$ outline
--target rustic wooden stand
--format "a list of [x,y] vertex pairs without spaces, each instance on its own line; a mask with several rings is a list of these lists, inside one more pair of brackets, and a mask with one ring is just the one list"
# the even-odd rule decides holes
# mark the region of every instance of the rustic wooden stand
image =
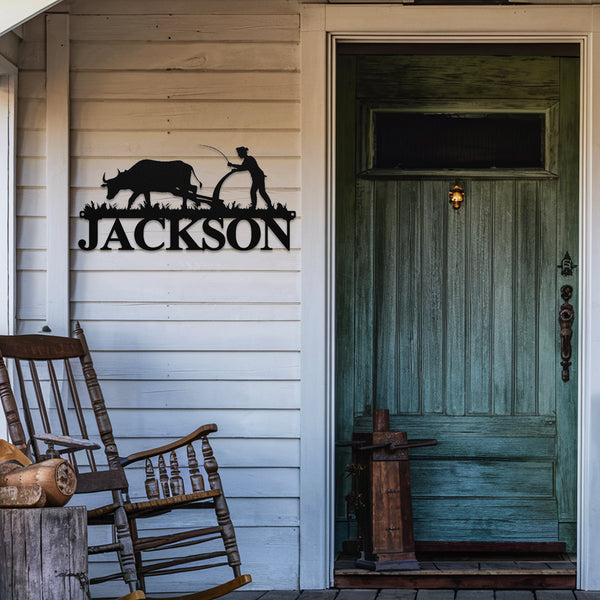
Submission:
[[0,599],[5,600],[30,600],[37,597],[46,600],[88,600],[87,520],[85,507],[74,506],[60,508],[0,509]]
[[416,559],[413,531],[408,449],[412,447],[435,445],[437,440],[408,440],[406,432],[389,430],[389,410],[375,410],[372,434],[356,434],[353,439],[353,454],[357,472],[356,477],[356,496],[362,498],[363,506],[358,512],[359,533],[363,543],[361,558],[357,560],[356,566],[376,571],[385,570],[412,570],[420,568]]

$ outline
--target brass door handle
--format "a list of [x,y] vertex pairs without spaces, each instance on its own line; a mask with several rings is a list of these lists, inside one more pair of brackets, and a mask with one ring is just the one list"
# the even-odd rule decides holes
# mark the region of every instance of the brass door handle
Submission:
[[564,301],[559,310],[558,320],[560,327],[560,346],[561,354],[562,378],[563,382],[569,381],[570,377],[569,369],[571,365],[572,349],[571,343],[572,333],[572,327],[575,316],[574,308],[569,302],[573,292],[572,286],[564,284],[561,288],[561,296]]

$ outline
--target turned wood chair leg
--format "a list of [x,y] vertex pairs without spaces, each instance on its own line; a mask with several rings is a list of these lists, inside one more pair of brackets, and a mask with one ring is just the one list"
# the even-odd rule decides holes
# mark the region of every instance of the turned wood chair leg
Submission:
[[[240,577],[241,573],[241,562],[234,529],[231,519],[227,503],[223,494],[214,498],[216,510],[217,521],[221,530],[222,537],[227,555],[228,563],[233,569],[235,578]],[[207,437],[202,437],[202,450],[204,458],[204,464],[211,489],[222,491],[222,486],[220,477],[218,473],[218,465]]]
[[[137,581],[139,589],[146,591],[145,579],[142,573],[143,573],[142,566],[143,568],[142,552],[134,549],[134,559],[137,569],[138,576]],[[138,535],[137,523],[135,519],[129,519],[129,525],[133,543],[135,548],[135,545],[139,536]]]
[[137,574],[134,553],[133,544],[128,521],[120,491],[116,490],[112,492],[114,502],[119,505],[114,514],[115,527],[117,535],[117,539],[122,547],[120,554],[121,564],[124,580],[129,585],[131,592],[136,591],[137,583]]

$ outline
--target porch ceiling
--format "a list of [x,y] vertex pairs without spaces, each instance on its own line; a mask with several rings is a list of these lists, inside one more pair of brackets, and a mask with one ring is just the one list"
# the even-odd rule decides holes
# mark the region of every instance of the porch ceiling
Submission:
[[600,0],[302,0],[306,3],[317,3],[344,4],[372,4],[385,2],[387,4],[417,4],[440,5],[487,5],[510,4],[524,4],[571,5],[575,4],[586,5],[600,4]]
[[0,13],[0,36],[15,28],[42,12],[61,2],[63,0],[55,0],[51,1],[45,0],[20,0],[17,2],[10,0],[3,0],[0,3],[1,8]]

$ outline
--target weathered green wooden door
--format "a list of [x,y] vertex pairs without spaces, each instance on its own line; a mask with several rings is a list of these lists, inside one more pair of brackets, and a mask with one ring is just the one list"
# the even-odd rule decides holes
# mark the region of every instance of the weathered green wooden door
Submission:
[[[549,56],[406,56],[343,55],[338,57],[336,175],[336,440],[350,440],[353,431],[370,431],[373,408],[389,408],[393,429],[406,430],[410,438],[438,438],[438,446],[411,450],[411,476],[416,540],[563,541],[575,549],[577,357],[573,357],[569,382],[561,381],[559,321],[560,288],[567,283],[576,289],[571,304],[577,305],[577,276],[563,275],[557,267],[567,251],[577,264],[578,180],[578,58]],[[373,148],[377,143],[376,117],[388,111],[465,116],[491,114],[540,114],[543,121],[543,164],[536,168],[378,168]],[[343,470],[351,462],[348,448],[338,448],[336,458],[338,543],[349,535],[352,517],[344,499],[351,485]],[[449,191],[458,181],[467,197],[459,211],[448,204]],[[415,141],[399,135],[396,143],[409,148]]]

